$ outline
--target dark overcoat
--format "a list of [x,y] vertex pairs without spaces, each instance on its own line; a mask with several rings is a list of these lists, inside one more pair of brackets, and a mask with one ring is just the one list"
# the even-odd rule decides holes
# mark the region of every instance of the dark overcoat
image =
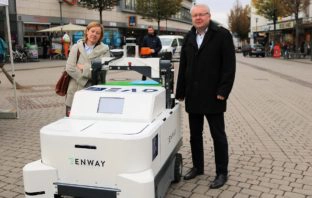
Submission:
[[194,27],[189,31],[185,38],[181,51],[180,63],[178,77],[176,92],[176,99],[185,99],[185,108],[188,113],[198,113],[202,114],[221,113],[226,111],[226,100],[218,100],[217,95],[223,96],[227,99],[233,86],[235,75],[236,66],[235,51],[232,36],[228,30],[211,21],[210,21],[208,29],[204,37],[204,39],[199,49],[196,40],[196,31]]

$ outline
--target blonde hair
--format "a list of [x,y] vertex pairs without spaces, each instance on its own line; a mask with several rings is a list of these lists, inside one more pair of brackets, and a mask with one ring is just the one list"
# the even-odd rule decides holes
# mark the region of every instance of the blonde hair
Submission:
[[97,22],[90,22],[87,26],[84,32],[84,40],[86,43],[87,39],[87,33],[91,28],[96,27],[100,27],[101,29],[101,34],[100,38],[98,42],[101,42],[103,38],[104,34],[104,29],[103,25]]

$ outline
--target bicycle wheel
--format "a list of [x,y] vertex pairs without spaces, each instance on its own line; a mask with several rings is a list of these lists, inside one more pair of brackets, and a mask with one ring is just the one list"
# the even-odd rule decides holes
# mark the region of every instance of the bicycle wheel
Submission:
[[27,56],[23,51],[21,54],[21,61],[23,62],[27,62]]

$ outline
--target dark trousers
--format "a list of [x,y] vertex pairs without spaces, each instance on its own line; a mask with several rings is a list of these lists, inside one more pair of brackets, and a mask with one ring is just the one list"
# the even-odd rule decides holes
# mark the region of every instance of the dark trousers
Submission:
[[66,106],[66,112],[65,113],[66,117],[69,117],[70,115],[71,107],[70,106]]
[[203,140],[203,133],[204,117],[206,117],[209,125],[211,136],[213,140],[216,168],[216,175],[223,174],[228,174],[228,144],[226,134],[225,132],[224,115],[223,113],[213,114],[197,114],[189,113],[190,137],[191,150],[192,154],[193,166],[200,170],[200,171],[204,169],[204,163]]
[[5,61],[5,59],[4,54],[0,54],[0,63],[4,63]]

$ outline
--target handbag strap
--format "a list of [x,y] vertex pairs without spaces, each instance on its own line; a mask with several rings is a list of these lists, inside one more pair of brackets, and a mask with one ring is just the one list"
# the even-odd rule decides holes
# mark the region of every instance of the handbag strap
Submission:
[[77,52],[77,58],[76,63],[77,65],[80,55],[80,51],[78,47]]

